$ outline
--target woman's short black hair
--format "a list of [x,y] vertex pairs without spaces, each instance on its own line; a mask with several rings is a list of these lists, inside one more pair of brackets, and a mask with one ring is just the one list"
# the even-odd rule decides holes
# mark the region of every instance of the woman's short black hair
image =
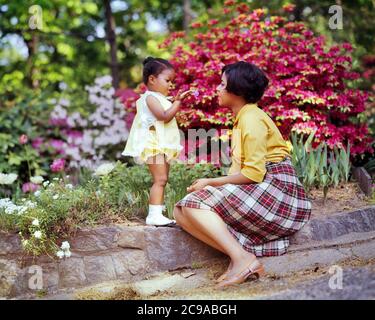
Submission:
[[230,93],[243,97],[247,103],[255,103],[259,101],[262,97],[268,85],[269,81],[264,72],[255,65],[251,63],[242,61],[224,66],[221,73],[225,73],[227,79],[227,83],[226,90]]
[[147,86],[149,76],[153,75],[157,76],[161,73],[166,69],[174,69],[171,63],[168,61],[164,59],[159,58],[147,57],[143,62],[144,69],[143,70],[143,81]]

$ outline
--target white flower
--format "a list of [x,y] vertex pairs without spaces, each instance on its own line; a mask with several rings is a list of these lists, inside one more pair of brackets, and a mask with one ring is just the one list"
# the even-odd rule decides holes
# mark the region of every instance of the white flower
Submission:
[[8,214],[13,214],[13,213],[18,211],[18,206],[17,206],[13,204],[10,205],[5,209],[5,213]]
[[40,231],[35,231],[34,233],[34,237],[38,239],[40,239],[42,236],[42,232]]
[[57,194],[52,197],[55,201],[56,200],[59,198],[59,195]]
[[64,250],[69,250],[70,249],[70,245],[68,241],[64,241],[63,243],[62,241],[61,249]]
[[32,222],[32,225],[35,226],[39,226],[39,220],[38,219],[34,219]]
[[22,240],[22,244],[24,248],[25,247],[28,245],[28,240],[26,239],[27,240]]
[[43,183],[44,179],[42,176],[34,176],[30,178],[30,181],[35,184],[39,184]]
[[26,200],[25,206],[28,208],[34,208],[38,205],[36,203],[29,200],[27,202]]
[[105,176],[109,174],[115,167],[115,164],[111,163],[107,163],[100,165],[95,171],[94,175],[99,176]]
[[72,190],[73,189],[73,185],[71,184],[67,184],[65,187],[68,189]]
[[41,193],[40,190],[38,190],[33,194],[37,197],[39,197]]
[[68,250],[66,250],[65,253],[65,257],[69,258],[71,256],[71,252]]
[[18,175],[13,173],[7,174],[0,173],[0,184],[10,185],[11,184],[17,179]]
[[12,203],[9,198],[2,198],[4,199],[0,199],[0,208],[6,208],[8,207],[10,203]]
[[59,178],[58,177],[54,177],[53,180],[55,181],[59,181]]
[[24,213],[28,210],[28,207],[24,206],[18,206],[17,211],[18,209],[18,214],[20,215]]
[[65,252],[61,250],[57,251],[56,255],[61,259],[64,258],[65,254]]
[[46,187],[48,186],[50,182],[48,180],[43,182],[43,186]]

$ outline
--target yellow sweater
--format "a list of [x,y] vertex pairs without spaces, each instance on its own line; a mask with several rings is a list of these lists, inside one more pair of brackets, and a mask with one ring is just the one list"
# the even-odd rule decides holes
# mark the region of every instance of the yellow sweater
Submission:
[[241,108],[235,119],[232,138],[232,166],[227,174],[234,174],[240,172],[245,176],[253,181],[258,183],[263,181],[266,171],[266,162],[281,162],[286,156],[290,155],[287,145],[280,132],[270,117],[262,110],[258,108],[256,104],[248,104]]

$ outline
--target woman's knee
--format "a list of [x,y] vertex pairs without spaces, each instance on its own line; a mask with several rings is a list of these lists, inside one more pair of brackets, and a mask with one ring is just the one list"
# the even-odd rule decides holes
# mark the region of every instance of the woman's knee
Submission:
[[189,218],[191,215],[191,208],[187,207],[181,207],[182,211],[181,209],[183,215],[185,218]]
[[173,215],[174,219],[178,222],[178,221],[183,219],[183,217],[182,208],[180,207],[175,206],[173,211]]
[[178,207],[176,206],[173,212],[174,219],[175,219],[178,225],[183,226],[187,224],[188,222],[188,220],[187,220],[183,210],[184,207]]

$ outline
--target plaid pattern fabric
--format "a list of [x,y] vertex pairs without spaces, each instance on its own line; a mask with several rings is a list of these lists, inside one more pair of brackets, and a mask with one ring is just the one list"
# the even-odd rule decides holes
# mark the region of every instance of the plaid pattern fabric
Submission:
[[240,242],[244,249],[258,256],[272,256],[284,254],[289,246],[289,236],[302,228],[310,218],[311,210],[311,204],[306,195],[303,187],[297,177],[289,156],[279,163],[266,163],[266,174],[263,182],[256,184],[239,185],[229,184],[218,187],[208,186],[204,189],[188,194],[175,205],[187,207],[210,210],[215,212],[223,219],[232,235]]

